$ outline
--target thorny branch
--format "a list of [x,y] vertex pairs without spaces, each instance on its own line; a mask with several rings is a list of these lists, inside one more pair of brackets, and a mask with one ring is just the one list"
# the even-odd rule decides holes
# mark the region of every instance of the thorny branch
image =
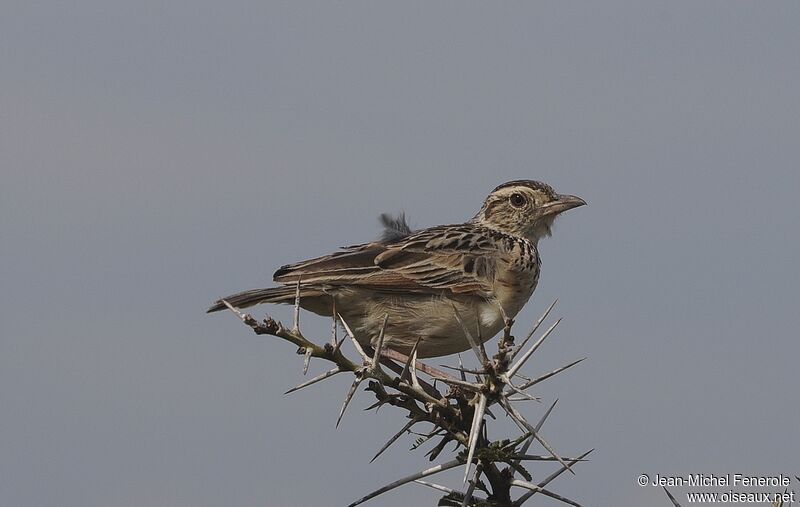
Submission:
[[[291,393],[345,372],[351,372],[355,378],[349,388],[336,422],[337,427],[360,384],[367,380],[367,389],[378,399],[369,409],[391,404],[405,411],[407,421],[374,456],[373,461],[404,434],[414,434],[413,427],[429,422],[434,429],[418,438],[413,449],[435,438],[440,438],[439,443],[426,454],[433,462],[449,443],[454,442],[461,451],[451,460],[399,479],[353,502],[349,507],[353,507],[407,483],[414,482],[445,493],[437,505],[470,507],[518,507],[539,492],[569,505],[581,505],[544,487],[564,471],[573,472],[572,467],[589,455],[589,451],[576,458],[561,457],[542,436],[540,430],[556,403],[550,407],[536,425],[530,424],[514,405],[516,401],[539,400],[526,392],[531,387],[569,368],[582,360],[576,361],[534,379],[518,372],[559,324],[560,318],[528,349],[522,350],[555,306],[556,301],[549,307],[520,345],[515,346],[512,333],[513,319],[506,318],[497,353],[489,358],[478,329],[475,334],[467,328],[454,306],[454,314],[481,367],[473,369],[464,368],[459,355],[459,367],[441,366],[458,372],[458,378],[416,360],[416,344],[407,358],[384,345],[384,330],[391,315],[385,315],[379,335],[367,351],[359,343],[346,321],[334,311],[331,340],[320,346],[303,336],[299,326],[300,301],[298,289],[291,330],[269,317],[259,321],[222,300],[224,304],[258,335],[272,335],[296,345],[298,354],[303,355],[303,374],[307,372],[311,358],[317,358],[333,363],[335,367],[287,391]],[[517,439],[490,440],[486,418],[492,406],[498,406],[523,432]],[[464,466],[464,491],[420,480],[458,466]],[[558,463],[559,468],[543,481],[534,483],[524,463]],[[360,359],[351,361],[342,351],[342,344],[347,338],[352,343]],[[535,440],[548,455],[528,454],[529,448]],[[337,321],[341,323],[347,335],[337,340]],[[523,492],[513,499],[512,488],[521,488]],[[420,372],[428,376],[433,382],[418,378]],[[438,383],[448,389],[443,393],[434,386]],[[476,379],[469,382],[466,373]]]

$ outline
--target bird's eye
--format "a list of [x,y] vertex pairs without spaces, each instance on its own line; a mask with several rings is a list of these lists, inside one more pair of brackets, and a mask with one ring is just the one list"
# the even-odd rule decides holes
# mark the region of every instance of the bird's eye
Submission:
[[521,208],[525,205],[527,201],[524,195],[520,193],[515,193],[510,196],[510,201],[511,205],[517,208]]

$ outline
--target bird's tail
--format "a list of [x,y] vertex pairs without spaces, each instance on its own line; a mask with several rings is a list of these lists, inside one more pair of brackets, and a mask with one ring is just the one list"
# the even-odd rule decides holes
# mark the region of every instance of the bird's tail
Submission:
[[260,303],[294,303],[296,292],[296,288],[291,286],[278,287],[253,289],[234,294],[223,298],[215,302],[206,312],[209,313],[219,311],[227,308],[223,301],[224,300],[234,307],[239,308],[245,308],[253,306]]

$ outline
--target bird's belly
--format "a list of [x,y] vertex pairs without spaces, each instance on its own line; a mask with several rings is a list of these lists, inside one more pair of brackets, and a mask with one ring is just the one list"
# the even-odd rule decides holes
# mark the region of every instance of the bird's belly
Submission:
[[354,318],[356,324],[355,333],[360,342],[374,345],[379,334],[384,315],[388,315],[384,341],[385,345],[407,355],[419,338],[418,357],[433,357],[451,354],[471,349],[463,328],[455,317],[457,312],[463,323],[474,339],[484,342],[496,335],[504,326],[503,310],[511,318],[520,308],[500,309],[498,302],[476,297],[438,297],[403,298],[396,300],[384,299],[374,304],[366,313]]
[[[418,337],[422,337],[418,346],[418,354],[420,358],[442,356],[469,350],[471,347],[465,333],[465,327],[475,341],[485,342],[499,332],[503,327],[504,323],[502,314],[497,304],[482,300],[474,301],[448,301],[440,309],[432,311],[428,317],[421,326],[415,326],[415,333],[410,336],[403,330],[399,329],[389,337],[389,345],[402,351],[410,352]],[[460,325],[455,316],[456,310],[464,326]]]

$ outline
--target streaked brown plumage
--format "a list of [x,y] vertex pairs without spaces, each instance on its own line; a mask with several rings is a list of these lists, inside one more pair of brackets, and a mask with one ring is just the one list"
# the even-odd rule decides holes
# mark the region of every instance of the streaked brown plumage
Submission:
[[[455,317],[455,310],[467,326],[485,341],[502,329],[504,315],[514,318],[532,294],[538,281],[540,264],[537,246],[539,238],[550,235],[553,221],[562,212],[586,203],[576,196],[556,194],[549,185],[529,180],[516,180],[497,186],[485,200],[481,209],[472,219],[462,224],[438,226],[414,232],[410,231],[404,220],[382,216],[386,230],[381,240],[343,248],[340,252],[281,267],[273,276],[281,286],[242,292],[222,299],[242,309],[263,302],[294,304],[296,284],[300,279],[301,307],[320,315],[331,316],[334,297],[337,312],[341,314],[361,343],[368,344],[377,337],[385,314],[389,314],[384,344],[402,353],[408,353],[419,337],[418,357],[443,356],[468,349],[469,345]],[[212,312],[226,308],[220,299],[207,311]]]

